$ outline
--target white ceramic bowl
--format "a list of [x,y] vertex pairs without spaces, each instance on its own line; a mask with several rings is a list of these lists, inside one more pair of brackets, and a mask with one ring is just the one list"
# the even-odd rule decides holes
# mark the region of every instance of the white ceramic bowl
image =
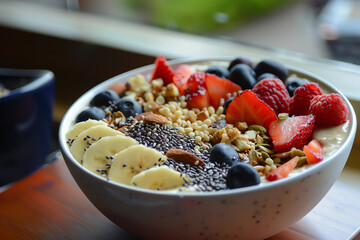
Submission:
[[[350,120],[349,133],[342,146],[334,153],[323,161],[314,165],[309,169],[297,175],[266,184],[239,189],[215,192],[193,193],[168,193],[137,188],[109,182],[81,166],[71,155],[65,139],[65,134],[71,127],[76,116],[90,101],[99,92],[106,89],[115,82],[124,82],[131,76],[138,74],[150,74],[153,65],[140,68],[114,77],[93,88],[82,96],[73,104],[64,117],[60,127],[59,136],[62,154],[71,173],[81,189],[92,203],[107,217],[122,228],[135,236],[145,239],[262,239],[274,235],[300,219],[319,203],[334,183],[344,167],[351,149],[356,131],[356,118],[353,108],[346,97],[333,86],[315,75],[295,68],[289,67],[290,72],[319,83],[322,89],[340,94],[345,100],[349,108]],[[211,60],[228,61],[232,58],[195,58],[197,59],[170,61],[173,66],[183,63],[191,64]]]

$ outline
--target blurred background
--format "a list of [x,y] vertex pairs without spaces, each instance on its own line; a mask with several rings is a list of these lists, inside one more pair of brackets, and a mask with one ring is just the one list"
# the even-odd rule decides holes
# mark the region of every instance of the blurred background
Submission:
[[[246,56],[256,58],[274,58],[284,63],[301,67],[316,73],[332,82],[348,96],[359,111],[360,101],[360,77],[359,73],[360,55],[360,1],[342,0],[207,0],[83,0],[0,0],[0,67],[32,69],[49,69],[55,73],[56,81],[56,96],[54,118],[54,149],[56,149],[57,133],[58,126],[64,113],[77,98],[92,87],[113,76],[137,67],[153,63],[155,55],[163,55],[168,58],[199,56]],[[350,78],[341,79],[345,72]],[[328,59],[343,61],[334,62]]]

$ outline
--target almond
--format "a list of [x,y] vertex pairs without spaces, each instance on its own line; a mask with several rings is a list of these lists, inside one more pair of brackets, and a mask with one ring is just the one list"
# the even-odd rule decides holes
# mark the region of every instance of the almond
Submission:
[[205,163],[203,161],[192,153],[186,151],[181,149],[171,148],[166,154],[167,157],[170,158],[179,163],[182,162],[180,163],[188,164],[192,166],[201,166]]
[[135,116],[135,119],[138,121],[143,120],[145,124],[150,123],[164,124],[168,121],[167,118],[161,115],[156,114],[152,112],[146,112]]
[[127,89],[126,88],[125,84],[121,83],[116,83],[112,85],[108,88],[111,90],[115,91],[115,92],[119,94],[117,95],[123,95]]

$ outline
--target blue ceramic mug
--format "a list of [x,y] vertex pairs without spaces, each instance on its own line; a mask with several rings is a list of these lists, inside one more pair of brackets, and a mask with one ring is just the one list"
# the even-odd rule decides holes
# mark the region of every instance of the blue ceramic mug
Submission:
[[50,150],[52,130],[52,116],[55,92],[55,81],[53,72],[45,70],[28,70],[0,69],[0,82],[5,88],[10,90],[6,96],[0,97],[0,186],[16,181],[34,171],[44,164],[46,157]]

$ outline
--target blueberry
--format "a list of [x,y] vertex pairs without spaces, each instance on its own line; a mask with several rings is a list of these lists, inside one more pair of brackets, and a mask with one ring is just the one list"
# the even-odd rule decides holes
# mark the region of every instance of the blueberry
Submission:
[[231,70],[235,65],[240,64],[245,64],[252,68],[253,69],[254,67],[252,63],[248,58],[244,57],[238,57],[231,61],[231,62],[228,67],[228,70],[231,71]]
[[112,102],[116,102],[119,98],[118,94],[115,91],[111,90],[106,90],[99,93],[91,100],[90,105],[90,106],[103,107],[109,107]]
[[97,107],[91,107],[84,110],[76,117],[75,121],[76,123],[86,121],[89,119],[100,120],[104,118],[105,118],[106,114],[103,110]]
[[234,66],[230,72],[230,74],[229,79],[233,82],[241,86],[243,90],[246,89],[250,89],[256,84],[255,75],[256,75],[253,69],[247,65],[245,64],[236,64],[238,65]]
[[233,100],[235,97],[230,97],[232,98],[227,99],[224,104],[223,109],[224,107],[224,113],[226,113],[226,111],[229,105]]
[[258,82],[264,79],[269,78],[278,78],[277,76],[271,73],[265,73],[261,74],[260,76],[258,76],[256,80],[258,81],[256,82]]
[[287,82],[286,87],[289,93],[290,97],[292,97],[296,89],[301,86],[305,84],[305,83],[309,83],[310,82],[306,79],[299,78],[293,79]]
[[224,143],[220,143],[218,144],[217,144],[211,149],[210,154],[210,161],[214,163],[216,162],[221,163],[225,163],[231,166],[236,163],[239,162],[240,162],[240,158],[236,150],[232,147],[231,146]]
[[250,164],[242,163],[236,163],[229,169],[226,181],[228,188],[232,189],[245,187],[260,184],[260,177],[258,173]]
[[143,112],[142,106],[136,100],[127,98],[122,98],[116,102],[116,110],[121,111],[124,115],[126,117],[134,116]]
[[264,73],[271,73],[275,75],[281,80],[282,80],[284,83],[287,78],[289,74],[287,68],[282,64],[276,61],[268,59],[265,59],[257,64],[254,70],[255,70],[257,76],[259,76],[263,74]]
[[204,72],[208,73],[213,74],[221,78],[225,78],[228,79],[229,77],[229,72],[226,68],[218,66],[212,66],[210,67]]

